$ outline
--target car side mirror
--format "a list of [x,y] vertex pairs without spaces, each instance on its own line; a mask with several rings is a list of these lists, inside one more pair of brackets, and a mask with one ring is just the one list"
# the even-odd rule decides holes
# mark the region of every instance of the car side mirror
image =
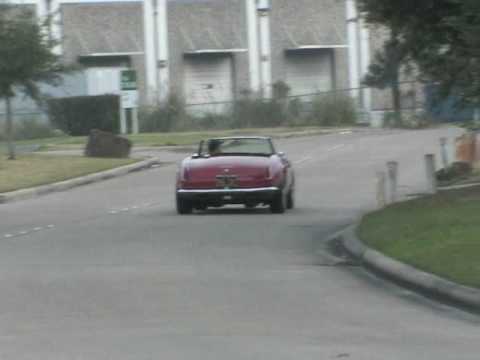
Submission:
[[277,153],[278,156],[282,158],[286,158],[286,156],[285,152],[281,151]]

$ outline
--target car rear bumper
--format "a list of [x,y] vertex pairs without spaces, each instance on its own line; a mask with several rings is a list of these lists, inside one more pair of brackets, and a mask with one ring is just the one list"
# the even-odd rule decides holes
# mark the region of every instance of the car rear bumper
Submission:
[[270,201],[282,190],[277,187],[265,187],[263,188],[219,189],[177,189],[177,195],[183,199],[187,199],[195,202],[220,205],[225,204],[261,203]]

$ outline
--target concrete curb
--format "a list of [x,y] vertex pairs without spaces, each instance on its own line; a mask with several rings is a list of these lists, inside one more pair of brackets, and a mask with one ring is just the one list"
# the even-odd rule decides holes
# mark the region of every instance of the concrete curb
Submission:
[[72,188],[94,183],[125,175],[134,172],[143,170],[160,163],[158,158],[153,158],[128,165],[104,171],[55,183],[41,186],[17,190],[12,192],[0,193],[0,204],[33,198],[55,192],[64,191]]
[[442,300],[460,305],[476,312],[480,312],[480,290],[458,284],[435,275],[422,271],[386,256],[379,252],[370,248],[360,241],[356,235],[358,224],[348,228],[341,236],[342,244],[345,250],[364,265],[378,272],[387,277],[414,288],[418,291]]
[[458,190],[471,188],[480,186],[480,182],[476,182],[474,183],[461,184],[457,185],[443,186],[438,187],[438,191]]

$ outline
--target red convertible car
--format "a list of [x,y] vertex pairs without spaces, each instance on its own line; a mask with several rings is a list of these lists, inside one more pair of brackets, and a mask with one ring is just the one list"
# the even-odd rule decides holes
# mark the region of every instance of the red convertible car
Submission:
[[273,213],[284,213],[286,209],[292,209],[294,205],[295,178],[293,169],[285,154],[276,151],[271,139],[266,137],[231,137],[210,139],[200,142],[198,152],[182,161],[177,174],[176,189],[176,202],[178,214],[190,214],[194,210],[204,210],[210,207],[220,207],[231,204],[242,204],[247,208],[254,208],[260,205],[268,205]]

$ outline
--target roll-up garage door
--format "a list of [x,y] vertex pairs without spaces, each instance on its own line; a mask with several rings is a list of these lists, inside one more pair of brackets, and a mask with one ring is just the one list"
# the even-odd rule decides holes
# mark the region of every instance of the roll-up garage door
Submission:
[[188,106],[189,113],[202,113],[211,112],[216,113],[223,112],[231,105],[227,103],[233,101],[232,61],[231,56],[193,56],[185,58],[184,76],[185,96],[186,103],[194,106]]
[[[286,83],[291,87],[290,95],[308,95],[332,90],[333,84],[332,73],[333,75],[331,51],[326,50],[320,51],[304,53],[290,53],[286,55]],[[311,97],[305,97],[306,100]]]

